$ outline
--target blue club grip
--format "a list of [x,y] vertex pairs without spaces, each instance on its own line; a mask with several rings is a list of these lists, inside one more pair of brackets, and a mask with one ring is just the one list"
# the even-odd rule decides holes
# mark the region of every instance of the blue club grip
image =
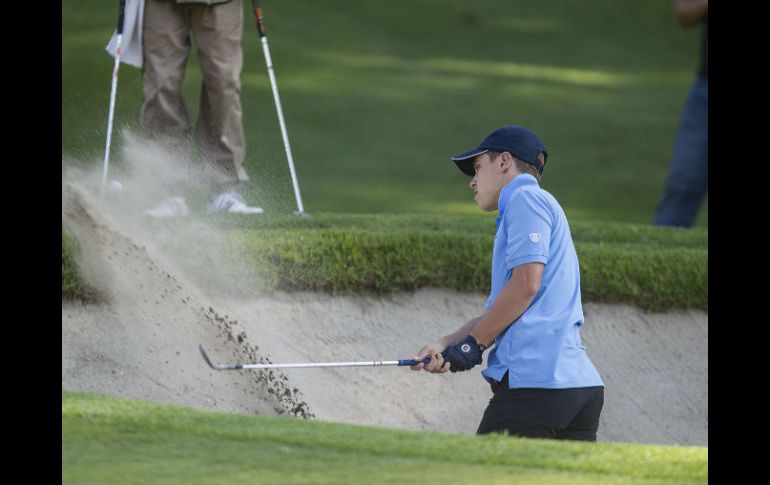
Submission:
[[[407,359],[403,360],[398,360],[398,366],[411,366],[415,365],[419,363],[417,360],[413,359]],[[429,357],[425,357],[421,362],[426,365],[430,362],[431,358]]]

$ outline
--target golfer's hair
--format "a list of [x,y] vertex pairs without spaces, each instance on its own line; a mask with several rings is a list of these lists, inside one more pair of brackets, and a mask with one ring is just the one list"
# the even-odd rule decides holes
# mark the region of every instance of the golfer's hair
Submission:
[[[541,180],[541,175],[536,167],[522,160],[517,157],[512,155],[517,169],[521,173],[526,173],[531,175],[535,177],[538,182]],[[493,160],[499,156],[502,152],[490,150],[486,153],[489,155],[489,159]],[[545,162],[545,156],[541,151],[538,155],[538,160],[541,167]]]

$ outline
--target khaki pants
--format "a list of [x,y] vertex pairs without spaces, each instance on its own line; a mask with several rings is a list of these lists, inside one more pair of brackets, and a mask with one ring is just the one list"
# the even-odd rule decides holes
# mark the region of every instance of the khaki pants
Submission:
[[141,114],[142,131],[145,137],[162,143],[183,159],[190,160],[191,130],[189,116],[182,97],[182,85],[187,61],[191,46],[190,33],[196,44],[202,76],[198,118],[195,127],[196,147],[202,161],[204,175],[215,193],[233,189],[238,182],[249,180],[244,168],[245,147],[240,96],[240,77],[243,64],[241,42],[243,26],[243,11],[242,0],[234,0],[218,5],[177,5],[174,0],[146,0],[143,31],[143,89],[144,101]]

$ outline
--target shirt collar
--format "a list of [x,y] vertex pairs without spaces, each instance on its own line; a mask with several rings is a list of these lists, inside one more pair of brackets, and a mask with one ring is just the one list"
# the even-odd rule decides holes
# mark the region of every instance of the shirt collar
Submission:
[[496,226],[499,230],[499,226],[504,214],[507,203],[514,191],[521,187],[533,185],[537,186],[538,183],[535,177],[529,174],[524,173],[516,176],[501,189],[498,204],[499,214],[496,220]]

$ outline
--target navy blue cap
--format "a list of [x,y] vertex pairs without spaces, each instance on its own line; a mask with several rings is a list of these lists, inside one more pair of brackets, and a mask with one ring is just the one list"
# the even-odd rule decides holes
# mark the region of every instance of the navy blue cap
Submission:
[[[490,134],[474,149],[451,157],[461,171],[472,177],[476,175],[473,165],[474,157],[491,150],[501,152],[507,151],[519,159],[536,167],[541,175],[547,160],[547,153],[543,144],[534,132],[522,126],[506,126],[496,130]],[[544,155],[544,161],[541,166],[538,156],[541,151]]]

